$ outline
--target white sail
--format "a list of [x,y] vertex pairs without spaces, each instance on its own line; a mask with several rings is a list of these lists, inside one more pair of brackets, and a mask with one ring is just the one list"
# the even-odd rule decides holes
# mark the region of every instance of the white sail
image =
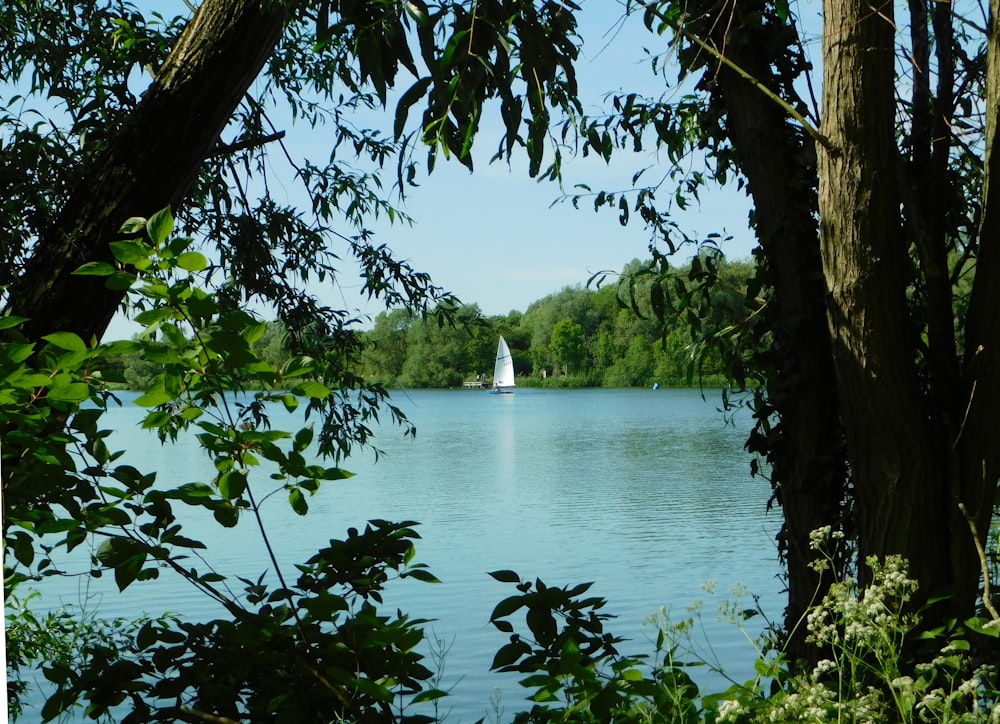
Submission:
[[499,341],[493,378],[493,389],[502,391],[506,388],[511,388],[515,387],[515,377],[512,358],[508,345],[501,335]]

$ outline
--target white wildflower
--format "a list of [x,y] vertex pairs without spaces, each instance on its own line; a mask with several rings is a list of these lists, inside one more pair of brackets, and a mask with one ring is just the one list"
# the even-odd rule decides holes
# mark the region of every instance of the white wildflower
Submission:
[[832,535],[832,527],[828,525],[809,532],[810,548],[814,550],[820,551],[825,543],[831,539]]
[[811,674],[811,677],[814,682],[821,680],[837,670],[837,663],[830,659],[824,659],[817,662]]
[[957,692],[959,696],[974,696],[980,687],[980,681],[975,676],[970,679],[961,683],[958,688]]
[[721,723],[730,721],[734,722],[738,721],[738,717],[742,710],[742,706],[738,701],[732,700],[723,700],[719,707],[717,722]]

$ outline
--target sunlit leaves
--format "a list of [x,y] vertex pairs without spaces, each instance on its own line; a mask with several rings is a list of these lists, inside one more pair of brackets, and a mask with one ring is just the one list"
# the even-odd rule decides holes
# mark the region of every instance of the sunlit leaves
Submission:
[[77,335],[69,332],[58,332],[42,337],[47,341],[55,346],[65,350],[74,352],[86,350],[86,346],[82,339]]
[[174,221],[173,216],[168,208],[157,212],[145,222],[145,228],[153,247],[164,246],[174,226]]
[[89,262],[79,267],[74,274],[85,276],[108,276],[116,272],[116,267],[106,262]]
[[188,251],[179,255],[177,262],[180,268],[192,272],[201,272],[209,266],[207,258],[199,252],[193,251]]
[[315,399],[324,399],[330,395],[330,389],[321,383],[313,380],[308,380],[296,385],[293,390],[296,394]]
[[49,400],[76,403],[81,403],[89,398],[90,394],[90,388],[88,384],[80,382],[71,382],[73,383],[57,384],[48,389],[47,396]]

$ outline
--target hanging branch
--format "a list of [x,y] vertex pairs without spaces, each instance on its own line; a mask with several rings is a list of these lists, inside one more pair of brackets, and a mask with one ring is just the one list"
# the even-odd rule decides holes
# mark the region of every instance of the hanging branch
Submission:
[[277,131],[277,132],[244,140],[240,142],[231,144],[220,144],[209,154],[208,158],[214,158],[219,156],[228,155],[247,149],[259,147],[275,141],[282,140],[285,136],[285,131]]
[[712,45],[685,29],[682,20],[672,20],[656,7],[654,2],[645,2],[643,7],[671,28],[674,32],[687,38],[696,44],[700,48],[728,67],[780,107],[790,116],[801,125],[806,132],[832,155],[839,155],[839,150],[833,146],[829,139],[808,121],[802,113],[740,66]]

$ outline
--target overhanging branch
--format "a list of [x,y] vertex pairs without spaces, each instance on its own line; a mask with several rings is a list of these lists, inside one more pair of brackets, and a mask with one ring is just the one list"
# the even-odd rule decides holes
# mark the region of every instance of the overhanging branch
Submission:
[[676,33],[685,37],[693,42],[700,48],[731,69],[786,112],[789,116],[798,122],[814,140],[832,154],[837,155],[838,151],[826,136],[821,133],[794,107],[740,66],[731,60],[723,53],[696,35],[687,31],[684,27],[682,20],[672,20],[656,7],[656,2],[645,2],[643,7],[672,29]]
[[228,155],[247,149],[259,147],[275,141],[280,140],[285,137],[285,131],[279,131],[274,133],[262,136],[246,139],[240,142],[231,144],[220,144],[209,154],[208,158],[213,158],[221,156]]

